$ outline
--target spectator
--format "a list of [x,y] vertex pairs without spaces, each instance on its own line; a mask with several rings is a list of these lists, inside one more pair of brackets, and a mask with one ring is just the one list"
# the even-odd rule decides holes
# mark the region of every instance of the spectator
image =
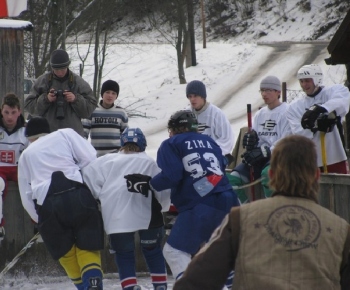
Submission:
[[23,150],[27,147],[29,142],[24,135],[25,125],[24,117],[21,113],[20,102],[17,96],[12,93],[8,93],[3,99],[1,108],[0,123],[0,196],[0,241],[4,239],[5,233],[3,211],[3,201],[7,193],[8,187],[8,182],[11,181],[18,182],[17,171],[17,166],[19,157]]
[[126,111],[122,108],[113,104],[119,95],[119,87],[118,83],[112,80],[107,80],[102,84],[101,93],[102,99],[92,114],[88,119],[83,119],[82,121],[85,133],[85,136],[88,140],[89,134],[91,139],[91,143],[97,152],[98,156],[101,156],[107,153],[119,150],[121,146],[120,143],[120,136],[124,129],[128,127],[128,117]]
[[189,110],[181,110],[173,114],[168,122],[169,138],[162,143],[157,153],[157,163],[162,171],[152,178],[150,176],[137,174],[134,176],[130,175],[126,176],[131,187],[143,181],[143,191],[149,184],[152,189],[159,191],[171,188],[171,200],[179,212],[163,250],[164,256],[175,278],[179,279],[190,261],[192,256],[197,253],[203,243],[207,242],[214,229],[219,225],[224,217],[230,210],[232,206],[238,206],[239,202],[225,174],[225,159],[219,146],[213,139],[206,135],[197,133],[198,123],[195,115]]
[[175,283],[173,290],[219,290],[224,285],[226,274],[235,268],[235,277],[233,289],[316,289],[320,290],[339,289],[349,289],[349,269],[350,227],[346,221],[318,204],[317,200],[319,171],[317,163],[317,157],[314,142],[302,136],[287,136],[278,142],[272,153],[271,165],[269,173],[271,186],[275,191],[272,198],[260,200],[239,207],[233,208],[213,235],[210,240],[191,261],[182,278]]
[[37,115],[45,117],[48,121],[52,132],[62,128],[73,128],[79,135],[84,136],[84,130],[80,119],[90,117],[97,104],[95,97],[89,84],[78,75],[69,70],[70,59],[66,51],[61,49],[57,49],[51,53],[50,62],[52,72],[45,73],[38,78],[32,87],[29,95],[25,100],[25,109],[32,115]]
[[219,145],[221,149],[223,154],[227,157],[229,163],[233,162],[233,158],[231,154],[234,146],[234,135],[229,121],[223,112],[216,106],[206,101],[207,96],[206,92],[206,88],[203,82],[197,80],[193,80],[187,84],[186,91],[186,96],[190,102],[190,106],[192,111],[196,116],[198,120],[198,131],[204,134],[209,136]]
[[[270,197],[271,193],[268,187],[268,173],[270,154],[274,147],[279,140],[284,137],[291,134],[290,127],[285,115],[289,105],[280,101],[281,87],[281,82],[276,76],[266,76],[260,83],[260,92],[266,106],[260,109],[255,115],[252,124],[252,131],[244,134],[243,141],[243,147],[247,150],[243,155],[243,162],[235,167],[232,172],[228,175],[231,185],[236,186],[240,186],[250,182],[250,171],[253,167],[254,176],[254,180],[263,178],[262,183],[266,197]],[[249,201],[244,190],[237,190],[241,203],[245,203]]]
[[[287,112],[287,119],[289,120],[292,132],[294,134],[302,135],[314,141],[317,149],[318,165],[323,173],[324,170],[322,157],[321,138],[321,132],[325,133],[325,152],[327,164],[327,171],[330,173],[337,173],[348,174],[347,157],[342,143],[343,130],[340,118],[344,117],[349,110],[350,96],[348,88],[343,85],[338,84],[326,87],[322,86],[323,78],[323,74],[321,68],[315,64],[307,65],[300,68],[297,75],[301,87],[307,96],[295,100],[291,103]],[[338,125],[333,130],[334,124]]]
[[96,160],[83,169],[84,180],[91,190],[95,198],[100,199],[105,231],[109,237],[111,249],[115,254],[115,260],[123,290],[140,290],[141,286],[137,285],[135,255],[135,233],[138,232],[142,251],[151,275],[154,290],[165,290],[167,286],[167,276],[165,262],[162,252],[162,243],[164,235],[164,225],[162,211],[168,210],[170,203],[170,191],[165,192],[147,191],[144,195],[136,192],[129,192],[123,176],[137,172],[153,177],[160,171],[155,161],[144,152],[147,144],[144,134],[139,128],[130,128],[124,130],[121,136],[121,147],[119,153],[101,157]]
[[47,120],[42,117],[35,117],[29,120],[25,133],[31,144],[21,155],[18,166],[19,186],[22,202],[24,207],[34,222],[38,222],[38,230],[49,252],[54,260],[58,260],[78,290],[94,289],[99,290],[103,289],[100,251],[104,246],[104,234],[102,217],[95,199],[87,187],[83,185],[80,170],[96,159],[96,151],[86,140],[70,128],[61,129],[51,133]]

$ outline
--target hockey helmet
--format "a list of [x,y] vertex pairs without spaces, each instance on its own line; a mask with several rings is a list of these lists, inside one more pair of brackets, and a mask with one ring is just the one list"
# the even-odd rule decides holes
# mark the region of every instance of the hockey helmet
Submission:
[[197,132],[198,128],[198,121],[195,115],[192,111],[188,110],[182,110],[175,112],[170,118],[168,122],[168,129],[177,129],[185,127],[186,128],[190,131],[192,131]]
[[297,76],[298,80],[308,78],[314,79],[313,80],[315,86],[319,86],[322,84],[323,80],[323,74],[321,68],[316,64],[312,64],[310,65],[305,65],[300,68],[297,73]]
[[141,129],[139,128],[126,128],[121,135],[121,144],[122,148],[126,143],[134,143],[139,147],[141,152],[145,151],[146,145],[147,147],[147,142],[145,137]]

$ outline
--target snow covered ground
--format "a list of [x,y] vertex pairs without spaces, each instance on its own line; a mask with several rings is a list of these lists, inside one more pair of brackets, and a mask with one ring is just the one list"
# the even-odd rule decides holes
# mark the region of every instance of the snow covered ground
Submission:
[[[252,35],[240,36],[238,40],[232,39],[228,41],[214,42],[207,43],[207,48],[203,49],[200,41],[196,45],[198,66],[185,69],[186,78],[188,82],[195,79],[203,81],[207,88],[207,100],[219,106],[225,113],[229,119],[236,136],[242,126],[246,126],[246,104],[251,103],[254,111],[263,104],[258,90],[261,79],[268,75],[275,75],[287,83],[287,88],[293,90],[300,90],[296,77],[297,70],[303,65],[311,61],[320,65],[324,71],[324,84],[343,83],[346,77],[344,65],[327,66],[323,60],[329,56],[326,48],[332,34],[323,36],[324,43],[316,45],[311,42],[304,42],[313,32],[313,25],[320,25],[325,18],[329,17],[329,11],[323,11],[321,14],[314,10],[299,17],[297,10],[291,6],[298,1],[288,0],[284,11],[296,20],[286,25],[274,25],[280,16],[280,10],[272,11],[276,18],[267,18],[265,14],[261,13],[260,21],[255,23],[256,31],[262,30],[268,32],[267,36],[260,39],[263,43],[252,40]],[[185,93],[186,85],[180,85],[178,80],[175,48],[167,44],[135,44],[131,45],[119,44],[110,47],[104,70],[103,81],[110,79],[116,80],[120,85],[120,95],[118,99],[118,104],[132,112],[144,116],[129,119],[130,127],[140,127],[146,135],[148,146],[146,150],[152,157],[156,158],[156,152],[161,142],[168,137],[166,126],[170,115],[176,111],[185,108],[188,104]],[[18,275],[15,277],[5,276],[5,280],[0,283],[0,289],[42,290],[75,289],[67,277],[22,277]],[[116,275],[107,274],[104,281],[105,289],[122,289]],[[72,60],[71,69],[78,72],[79,68],[76,47],[72,45],[69,50]],[[92,84],[93,60],[91,55],[85,68],[84,78]],[[152,289],[149,278],[143,277],[140,281],[145,289]],[[169,289],[172,289],[173,279],[169,277]],[[288,43],[288,41],[302,41],[297,43]]]

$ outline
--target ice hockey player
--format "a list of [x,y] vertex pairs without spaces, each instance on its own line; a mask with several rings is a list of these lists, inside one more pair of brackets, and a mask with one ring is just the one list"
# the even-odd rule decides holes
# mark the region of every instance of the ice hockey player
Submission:
[[3,202],[6,196],[8,188],[8,182],[11,181],[18,182],[17,173],[17,166],[20,155],[27,146],[28,146],[29,142],[24,134],[25,128],[25,121],[23,115],[21,114],[20,101],[16,95],[12,93],[7,93],[3,99],[1,108],[0,123],[0,241],[4,239],[5,235],[5,220],[3,216]]
[[[291,134],[289,123],[285,116],[288,109],[287,103],[281,102],[281,81],[275,76],[270,75],[261,80],[260,85],[260,92],[266,106],[257,111],[252,122],[252,131],[246,132],[243,138],[243,147],[247,150],[243,155],[243,162],[234,168],[228,177],[232,186],[240,186],[250,182],[250,169],[253,168],[254,176],[254,180],[261,177],[266,198],[271,196],[271,191],[268,186],[268,171],[271,152],[278,141],[286,136]],[[242,204],[248,202],[248,198],[243,190],[236,190]]]
[[152,178],[146,175],[135,174],[126,176],[128,183],[134,186],[140,182],[144,182],[140,190],[152,189],[159,191],[171,188],[171,200],[179,212],[163,250],[164,256],[170,268],[175,279],[180,279],[193,255],[197,253],[202,245],[208,241],[215,228],[220,224],[224,216],[230,211],[231,207],[240,205],[238,199],[225,174],[225,159],[219,146],[211,137],[197,132],[198,122],[195,115],[189,110],[181,110],[174,113],[168,121],[169,139],[163,141],[157,153],[157,163],[162,171]]
[[[297,73],[297,77],[301,87],[307,96],[297,99],[291,102],[286,115],[290,123],[291,129],[293,134],[302,135],[314,141],[317,149],[318,165],[323,173],[325,169],[322,162],[327,162],[327,172],[330,173],[348,174],[347,157],[343,145],[343,130],[341,122],[341,118],[345,116],[349,110],[350,94],[348,88],[341,84],[337,84],[326,87],[322,85],[323,81],[323,74],[321,68],[315,64],[301,66]],[[325,153],[322,160],[321,132],[325,133]]]
[[118,268],[119,277],[123,290],[138,290],[142,289],[137,285],[135,252],[135,233],[139,235],[141,249],[150,273],[154,290],[167,290],[167,275],[165,262],[162,251],[164,232],[164,225],[162,211],[167,211],[170,205],[170,190],[157,192],[158,191],[136,192],[130,192],[123,176],[137,172],[152,177],[161,171],[154,160],[146,154],[145,149],[147,145],[146,139],[140,128],[126,128],[121,135],[121,147],[119,153],[110,153],[98,158],[83,169],[83,175],[85,182],[91,190],[95,198],[101,202],[101,209],[103,217],[105,230],[109,238],[111,250],[115,255],[115,261]]
[[96,151],[90,143],[72,129],[60,129],[51,133],[48,121],[42,117],[33,117],[28,122],[25,133],[31,144],[25,149],[20,158],[18,166],[18,176],[19,188],[23,206],[29,214],[33,221],[38,222],[38,229],[48,251],[54,260],[58,260],[78,290],[103,290],[100,250],[104,249],[104,235],[102,215],[99,210],[97,202],[89,190],[83,183],[82,176],[80,170],[96,158]]
[[315,145],[311,140],[299,135],[291,135],[280,140],[272,151],[271,164],[269,173],[271,187],[275,189],[272,198],[260,200],[232,209],[210,240],[191,261],[182,278],[175,283],[173,290],[220,290],[225,282],[225,278],[228,272],[235,268],[235,279],[233,285],[233,290],[290,289],[310,289],[327,290],[331,289],[342,290],[349,289],[349,271],[350,227],[346,221],[327,209],[319,205],[317,200],[319,171],[317,161]]

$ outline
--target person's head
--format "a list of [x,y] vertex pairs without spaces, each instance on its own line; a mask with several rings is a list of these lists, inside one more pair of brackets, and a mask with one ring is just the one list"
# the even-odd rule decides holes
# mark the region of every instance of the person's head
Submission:
[[65,50],[61,49],[57,49],[52,52],[50,58],[50,65],[55,75],[60,78],[64,77],[66,75],[68,68],[70,64],[70,59],[67,52]]
[[172,115],[171,116],[168,122],[168,126],[167,126],[169,133],[170,137],[174,135],[186,132],[197,132],[198,130],[198,121],[195,115],[192,111],[188,110],[181,110],[176,112]]
[[126,128],[121,135],[121,146],[120,151],[124,151],[125,153],[144,152],[147,145],[147,142],[145,137],[141,129],[139,128]]
[[206,96],[207,98],[206,92],[206,88],[202,81],[194,80],[190,82],[189,82],[186,87],[186,95],[190,102],[192,108],[198,111],[202,109],[206,102]]
[[317,155],[315,145],[313,141],[305,137],[298,135],[294,135],[283,138],[279,141],[272,152],[270,163],[270,168],[269,173],[270,181],[269,185],[274,189],[276,193],[287,196],[304,197],[317,201],[319,170],[317,164]]
[[107,80],[102,84],[101,91],[102,103],[103,107],[109,108],[109,107],[113,106],[115,101],[117,98],[119,94],[119,84],[116,82],[112,80]]
[[46,135],[50,133],[50,127],[48,121],[43,117],[32,117],[28,122],[26,126],[25,133],[25,135],[28,139],[31,142],[35,141],[38,138],[42,136]]
[[281,83],[279,79],[277,77],[273,76],[266,76],[260,83],[260,92],[265,103],[271,110],[280,104],[280,100],[279,100],[281,92]]
[[300,85],[303,90],[307,95],[311,95],[322,85],[323,79],[323,74],[321,68],[316,64],[312,64],[310,65],[305,65],[300,68],[297,73],[297,77],[299,81]]
[[6,129],[11,131],[12,130],[16,127],[18,118],[21,116],[20,102],[17,96],[13,93],[8,93],[3,99],[2,103],[1,110],[3,125]]

